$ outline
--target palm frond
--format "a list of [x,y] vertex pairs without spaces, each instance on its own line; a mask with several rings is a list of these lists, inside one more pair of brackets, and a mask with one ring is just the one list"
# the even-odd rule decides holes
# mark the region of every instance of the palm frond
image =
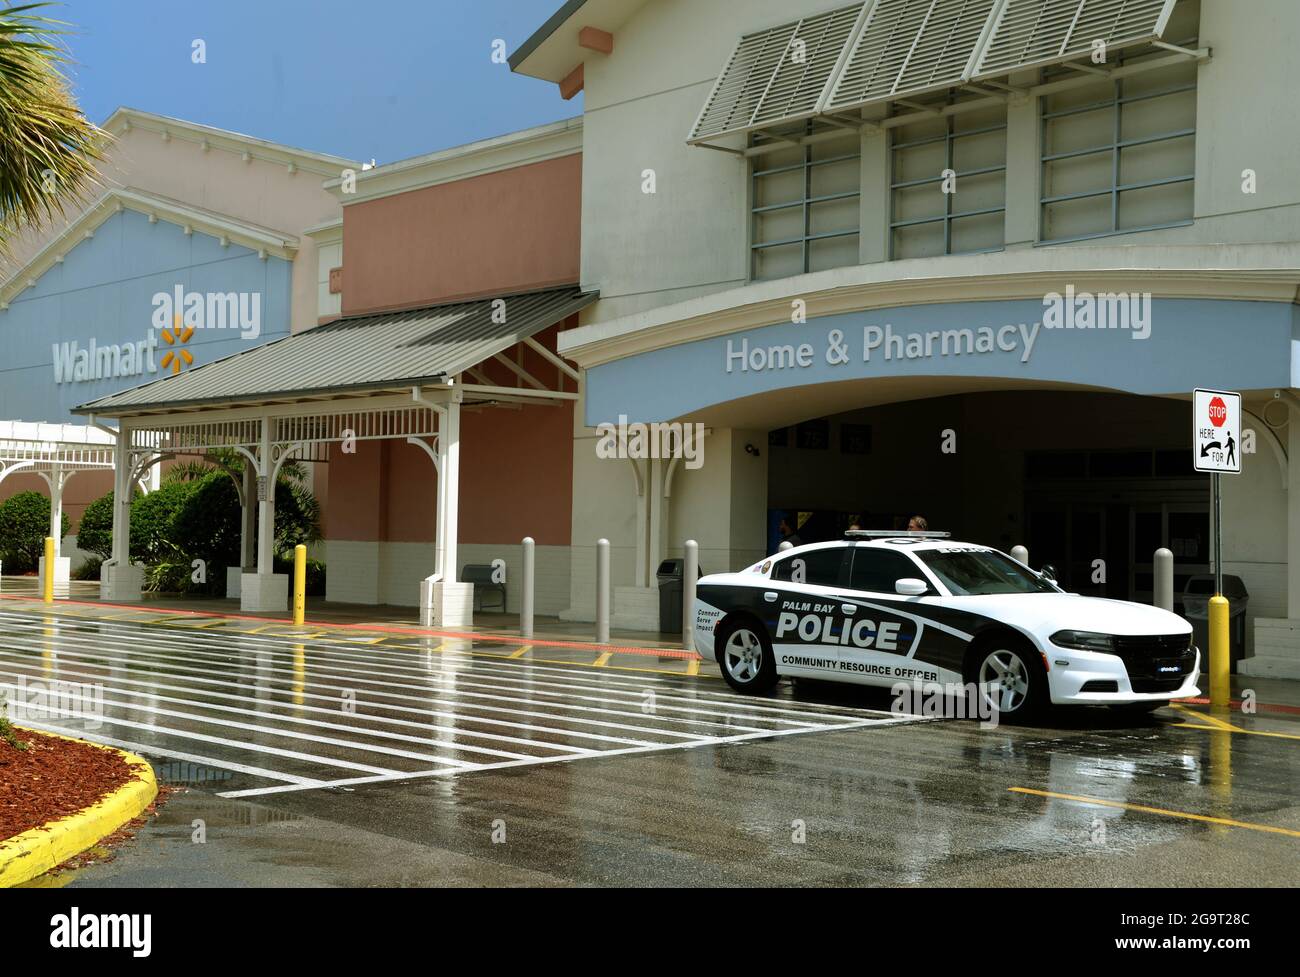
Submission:
[[60,67],[70,62],[69,52],[60,39],[69,33],[67,24],[36,13],[50,3],[33,3],[0,8],[0,253],[4,253],[5,243],[19,227],[38,227],[63,213],[67,205],[84,200],[96,183],[97,166],[106,134],[81,114]]

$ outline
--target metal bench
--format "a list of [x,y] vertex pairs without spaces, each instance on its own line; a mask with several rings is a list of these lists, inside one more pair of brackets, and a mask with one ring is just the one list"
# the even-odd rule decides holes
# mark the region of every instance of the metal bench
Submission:
[[[493,604],[504,612],[506,608],[506,588],[504,582],[497,582],[493,580],[494,569],[493,565],[464,565],[461,576],[461,582],[474,584],[474,596],[476,603],[486,592],[496,592],[499,596],[499,604]],[[476,609],[485,610],[485,606],[480,604]]]

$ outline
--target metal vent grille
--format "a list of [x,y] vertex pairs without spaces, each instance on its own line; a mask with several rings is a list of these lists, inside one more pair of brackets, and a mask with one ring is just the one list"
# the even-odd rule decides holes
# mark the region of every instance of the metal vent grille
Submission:
[[1103,41],[1109,50],[1159,38],[1162,34],[1177,0],[1007,0],[975,69],[976,77],[994,76],[1025,68],[1070,60],[1091,54],[1094,42]]
[[868,4],[857,3],[742,37],[714,87],[692,131],[691,142],[747,131],[756,127],[806,118],[814,115]]
[[999,0],[876,0],[825,106],[830,111],[848,110],[872,103],[950,87],[965,81],[973,70],[976,54]]

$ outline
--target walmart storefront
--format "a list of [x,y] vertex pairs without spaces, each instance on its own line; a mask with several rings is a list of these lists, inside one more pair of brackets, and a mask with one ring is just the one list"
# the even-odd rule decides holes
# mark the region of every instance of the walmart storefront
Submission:
[[1260,248],[1236,257],[1252,269],[1170,267],[1168,254],[1132,252],[1134,267],[1116,268],[1114,249],[1071,250],[1069,270],[1024,268],[1063,260],[1046,252],[952,258],[943,279],[880,278],[868,266],[750,285],[571,331],[561,338],[563,350],[586,367],[585,420],[591,427],[623,417],[630,422],[697,422],[708,432],[701,474],[678,473],[657,553],[672,554],[676,539],[701,538],[706,569],[740,566],[774,547],[779,519],[785,516],[803,541],[834,537],[853,522],[868,528],[900,528],[914,512],[956,536],[1006,548],[1027,545],[1034,565],[1051,563],[1070,590],[1132,600],[1152,598],[1152,552],[1162,545],[1175,551],[1177,592],[1211,569],[1213,532],[1208,478],[1192,469],[1190,392],[1199,385],[1239,390],[1246,395],[1245,471],[1225,486],[1224,560],[1251,593],[1247,647],[1263,663],[1275,630],[1289,635],[1287,565],[1296,554],[1287,489],[1295,442],[1290,421],[1300,325],[1296,276],[1286,255]]
[[[289,334],[292,260],[296,242],[274,232],[135,190],[111,190],[48,242],[0,291],[0,329],[6,351],[0,397],[0,499],[26,490],[55,495],[74,524],[85,504],[113,490],[112,472],[87,445],[111,445],[112,433],[73,417],[72,408],[105,395],[155,381]],[[158,484],[156,467],[143,484]],[[97,461],[84,461],[88,450]]]

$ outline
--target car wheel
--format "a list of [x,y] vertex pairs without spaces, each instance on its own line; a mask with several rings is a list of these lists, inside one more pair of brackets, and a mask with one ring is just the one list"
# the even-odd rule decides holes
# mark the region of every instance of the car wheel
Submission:
[[1017,721],[1039,714],[1048,700],[1047,680],[1044,670],[1035,653],[1020,646],[997,642],[986,646],[979,654],[975,675],[980,697],[984,708],[1009,721]]
[[761,694],[770,691],[778,681],[771,644],[765,632],[761,627],[742,622],[730,628],[723,638],[719,662],[724,679],[735,691],[751,694]]

